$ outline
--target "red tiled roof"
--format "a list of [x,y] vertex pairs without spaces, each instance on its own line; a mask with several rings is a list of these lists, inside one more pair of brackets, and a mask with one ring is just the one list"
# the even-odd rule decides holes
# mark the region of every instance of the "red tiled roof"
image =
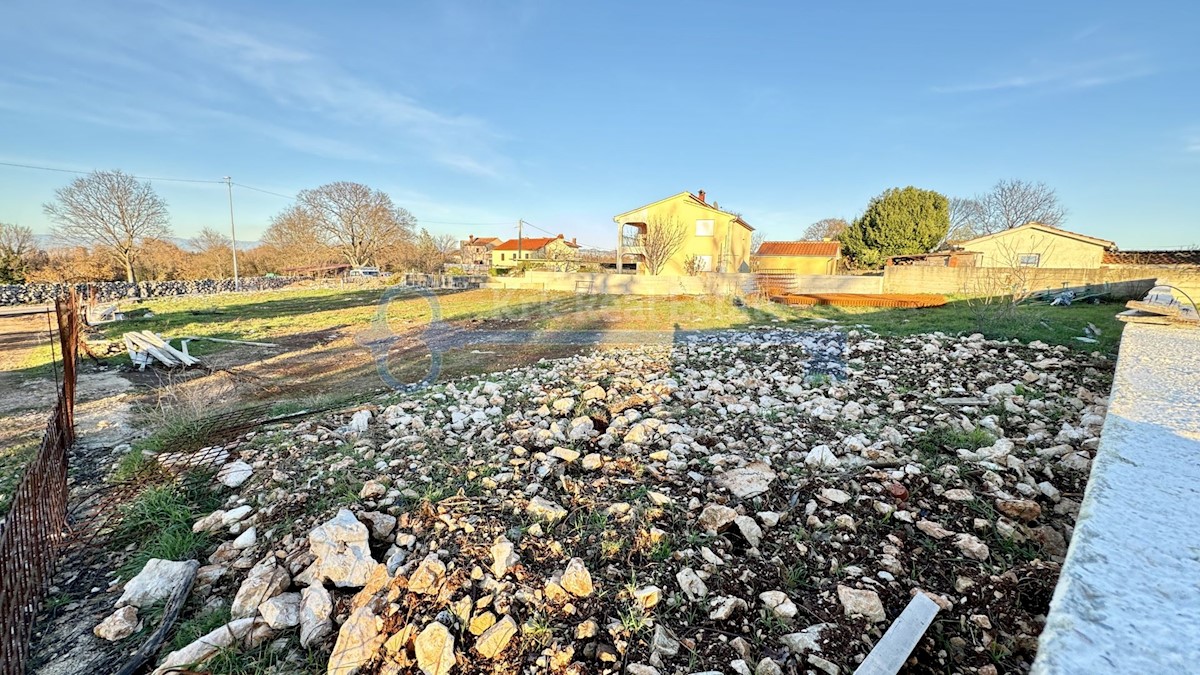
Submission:
[[834,257],[838,255],[840,248],[840,243],[835,241],[830,242],[820,241],[783,241],[781,242],[765,242],[760,245],[756,255],[765,256],[809,256]]
[[1153,250],[1151,251],[1106,251],[1103,255],[1102,264],[1115,265],[1189,265],[1193,266],[1200,265],[1200,250]]
[[[518,250],[531,251],[540,249],[559,238],[550,237],[548,238],[525,238],[519,241],[518,239],[511,239],[504,242],[493,247],[492,251],[516,251]],[[566,245],[578,249],[578,245],[564,239],[563,241]]]
[[472,240],[468,240],[468,245],[485,245],[491,243],[498,242],[502,241],[497,237],[480,237]]

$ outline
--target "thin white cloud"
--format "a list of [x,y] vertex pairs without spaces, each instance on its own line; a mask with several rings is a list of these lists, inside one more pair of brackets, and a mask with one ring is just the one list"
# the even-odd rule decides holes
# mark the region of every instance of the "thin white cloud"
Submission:
[[482,163],[471,157],[451,154],[440,154],[433,158],[440,164],[470,174],[492,178],[500,176],[495,168],[486,164]]
[[1024,73],[953,85],[932,87],[933,92],[943,94],[958,94],[1030,89],[1064,90],[1083,89],[1105,86],[1150,75],[1155,72],[1143,56],[1136,54],[1127,54],[1119,56],[1081,62],[1048,64],[1033,68]]
[[[282,109],[314,114],[342,124],[357,127],[360,132],[378,132],[381,145],[393,142],[424,152],[433,162],[471,175],[496,178],[509,163],[494,149],[499,137],[481,120],[471,116],[446,114],[422,104],[413,98],[348,72],[316,52],[259,36],[238,28],[190,18],[175,14],[162,21],[162,29],[177,32],[184,40],[184,46],[196,60],[219,68],[244,84],[260,92]],[[303,151],[307,144],[293,135],[279,134],[277,138]],[[333,146],[318,143],[312,148],[326,156]]]

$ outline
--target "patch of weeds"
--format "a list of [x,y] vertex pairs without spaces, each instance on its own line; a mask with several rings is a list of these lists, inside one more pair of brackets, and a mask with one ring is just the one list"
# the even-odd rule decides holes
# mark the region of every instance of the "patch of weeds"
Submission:
[[179,649],[193,642],[197,639],[226,624],[232,619],[228,607],[221,606],[207,610],[178,624],[172,637],[172,649]]
[[198,557],[210,544],[206,534],[192,532],[192,522],[196,517],[219,506],[219,497],[207,487],[211,480],[202,474],[197,482],[184,485],[171,484],[148,488],[121,509],[121,520],[114,530],[112,548],[122,548],[131,543],[138,543],[138,550],[121,568],[122,576],[130,577],[138,572],[150,558],[182,560]]
[[1044,557],[1044,552],[1038,544],[1029,539],[1019,542],[1014,539],[1005,537],[997,533],[994,538],[995,542],[993,552],[1007,563],[1004,568],[1010,567],[1017,561],[1029,562]]
[[522,638],[526,648],[536,647],[540,649],[549,645],[553,639],[553,634],[552,627],[549,620],[544,614],[536,613],[527,620],[522,628]]
[[812,388],[816,388],[828,385],[833,381],[832,376],[826,373],[810,373],[804,377],[805,384]]
[[223,650],[204,664],[204,672],[210,675],[274,675],[280,673],[291,675],[323,675],[327,670],[328,655],[315,649],[300,647],[297,638],[293,637],[285,648],[273,648],[272,643],[268,642],[253,650],[246,650],[238,648]]
[[344,506],[358,501],[363,481],[352,473],[340,472],[332,477],[332,483],[323,483],[321,493],[308,501],[305,506],[305,512],[310,515],[320,515],[333,510],[335,506]]
[[649,555],[650,559],[657,562],[662,562],[670,559],[674,552],[669,536],[664,535],[656,542],[650,550]]
[[1031,389],[1023,384],[1017,384],[1015,387],[1015,394],[1031,400],[1041,399],[1045,399],[1045,393],[1039,390]]
[[131,540],[142,540],[147,532],[161,531],[175,525],[186,525],[190,529],[192,518],[192,509],[179,488],[173,484],[148,488],[132,501],[121,508],[121,521],[116,529],[115,538],[120,544],[127,544]]
[[611,533],[607,533],[600,543],[600,553],[602,558],[609,559],[613,559],[620,555],[625,546],[625,539],[619,536]]
[[72,599],[70,595],[65,593],[57,593],[44,598],[42,605],[44,610],[52,612],[57,609],[71,603]]
[[998,514],[995,508],[989,501],[982,499],[972,499],[967,501],[963,502],[968,509],[979,517],[987,520],[993,523],[997,520]]
[[785,588],[792,591],[813,587],[809,583],[809,572],[804,562],[798,562],[783,569],[781,573],[781,580]]
[[640,503],[646,500],[647,496],[650,491],[648,487],[644,485],[640,485],[626,492],[624,501],[634,504]]
[[625,632],[631,635],[636,635],[643,632],[648,629],[650,625],[650,621],[646,614],[644,609],[639,605],[635,605],[628,608],[629,609],[619,611],[619,620],[622,627]]
[[768,609],[760,610],[759,623],[761,630],[756,632],[756,636],[761,638],[762,635],[771,635],[780,634],[791,630],[789,623],[783,618],[778,616],[772,611]]
[[589,511],[579,511],[573,515],[569,523],[570,530],[574,535],[582,538],[587,536],[604,532],[608,525],[608,515],[601,511]]
[[1002,664],[1005,658],[1011,655],[1011,650],[1009,649],[998,640],[993,640],[987,648],[989,658],[996,664]]
[[954,459],[953,451],[959,449],[977,450],[995,444],[996,438],[985,429],[978,427],[969,432],[947,426],[935,426],[913,437],[912,444],[917,450],[920,461],[930,472],[937,469]]
[[207,534],[193,532],[189,526],[174,525],[159,532],[145,543],[121,568],[121,575],[130,578],[138,573],[151,558],[178,561],[198,558],[208,547],[211,541]]
[[113,482],[126,482],[153,472],[157,470],[157,463],[153,457],[146,454],[140,448],[135,447],[121,457],[111,477]]
[[689,547],[699,547],[707,544],[714,539],[714,536],[705,532],[695,531],[689,531],[686,536],[686,541]]

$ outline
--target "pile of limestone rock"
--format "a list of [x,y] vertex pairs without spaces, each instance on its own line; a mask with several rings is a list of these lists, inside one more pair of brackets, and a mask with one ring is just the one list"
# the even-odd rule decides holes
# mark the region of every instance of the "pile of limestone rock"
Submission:
[[[228,611],[228,624],[161,658],[157,674],[234,648],[250,660],[271,652],[278,672],[297,672],[316,649],[332,673],[729,673],[852,672],[915,593],[925,593],[940,606],[939,616],[913,654],[911,672],[995,673],[1029,665],[1099,437],[1112,365],[1104,356],[1048,346],[939,335],[885,338],[862,331],[764,329],[697,336],[671,346],[605,350],[387,397],[363,409],[254,432],[225,447],[225,505],[194,524],[220,542],[197,573],[195,594],[209,611]],[[96,630],[113,638],[112,624],[136,624],[136,607],[166,597],[184,562],[154,561],[124,588],[116,613]],[[137,594],[161,578],[156,595]]]

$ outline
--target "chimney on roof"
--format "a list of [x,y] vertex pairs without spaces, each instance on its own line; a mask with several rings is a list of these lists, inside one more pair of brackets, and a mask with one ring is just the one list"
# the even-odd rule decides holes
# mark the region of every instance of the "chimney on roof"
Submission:
[[705,202],[706,193],[702,188],[698,193],[698,197],[699,201],[704,202]]
[[576,244],[577,243],[576,238],[577,237],[573,237],[571,241],[572,244]]
[[560,233],[560,234],[557,235],[558,240],[559,239],[564,239],[564,235]]

